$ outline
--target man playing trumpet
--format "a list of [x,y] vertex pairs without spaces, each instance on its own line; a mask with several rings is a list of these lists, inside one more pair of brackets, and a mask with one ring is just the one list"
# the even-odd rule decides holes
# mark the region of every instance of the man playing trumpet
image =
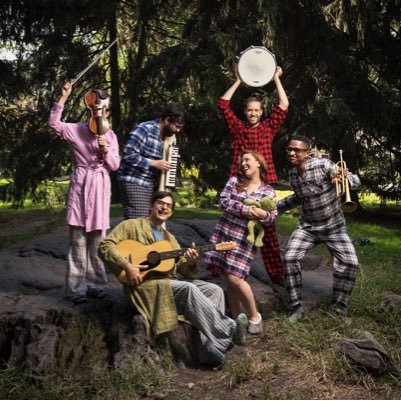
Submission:
[[337,315],[346,316],[348,300],[352,291],[356,276],[358,261],[353,244],[347,232],[344,215],[336,189],[340,174],[345,174],[350,189],[357,189],[361,184],[358,176],[344,170],[344,164],[341,168],[330,160],[310,157],[310,139],[300,135],[295,135],[290,140],[287,147],[287,157],[293,168],[289,174],[289,181],[294,193],[277,203],[279,213],[301,205],[301,218],[287,245],[284,258],[287,281],[287,289],[292,310],[289,320],[293,323],[303,318],[304,312],[301,301],[301,285],[302,281],[300,261],[308,251],[318,243],[322,242],[327,246],[333,257],[333,283],[331,312]]

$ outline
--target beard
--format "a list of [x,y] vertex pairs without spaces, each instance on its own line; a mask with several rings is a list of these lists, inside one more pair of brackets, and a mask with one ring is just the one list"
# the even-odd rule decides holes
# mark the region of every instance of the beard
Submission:
[[163,127],[162,133],[164,137],[169,137],[174,135],[175,133],[171,130],[169,125],[167,125]]

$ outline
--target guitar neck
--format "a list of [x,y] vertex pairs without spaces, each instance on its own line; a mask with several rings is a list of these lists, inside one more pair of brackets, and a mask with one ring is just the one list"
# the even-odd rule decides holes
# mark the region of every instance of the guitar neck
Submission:
[[[186,248],[182,249],[176,250],[161,252],[159,253],[161,261],[162,260],[170,259],[174,259],[178,257],[183,255],[188,249],[193,249],[191,248]],[[216,244],[209,244],[205,245],[196,247],[195,248],[198,252],[200,254],[210,251],[216,250]]]

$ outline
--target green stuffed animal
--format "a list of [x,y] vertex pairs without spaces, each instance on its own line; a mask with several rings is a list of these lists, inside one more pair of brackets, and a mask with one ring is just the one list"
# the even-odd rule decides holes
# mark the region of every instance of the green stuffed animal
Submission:
[[[251,219],[253,220],[249,220],[247,225],[248,231],[247,241],[259,248],[263,246],[264,229],[260,221],[256,219]],[[254,205],[268,212],[276,209],[276,203],[274,199],[268,196],[263,198],[259,201],[249,199],[245,199],[243,202],[244,204],[249,206]]]

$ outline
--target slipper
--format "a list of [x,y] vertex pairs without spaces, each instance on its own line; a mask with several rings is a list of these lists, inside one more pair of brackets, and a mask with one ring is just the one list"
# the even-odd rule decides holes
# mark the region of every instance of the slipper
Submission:
[[236,326],[233,335],[233,340],[234,344],[239,345],[245,345],[246,329],[248,325],[248,319],[245,313],[240,313],[237,318],[236,321]]
[[248,330],[249,333],[252,334],[258,334],[262,332],[263,331],[263,327],[262,318],[260,314],[261,313],[258,313],[259,317],[259,321],[256,323],[249,321]]

